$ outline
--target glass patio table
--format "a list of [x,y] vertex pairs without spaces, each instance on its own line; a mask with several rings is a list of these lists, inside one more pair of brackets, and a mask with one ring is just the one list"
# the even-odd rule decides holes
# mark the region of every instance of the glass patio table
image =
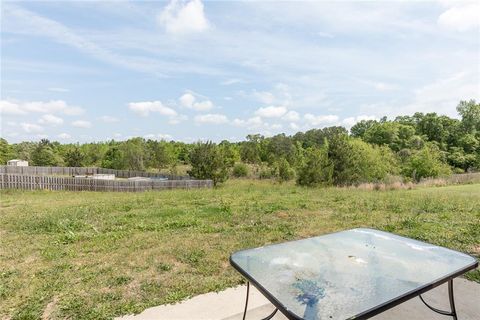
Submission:
[[[276,308],[273,313],[264,319],[270,319],[279,310],[289,319],[323,320],[328,319],[367,319],[418,295],[427,306],[434,311],[457,319],[453,293],[453,278],[479,266],[477,260],[469,255],[438,246],[377,230],[362,228],[349,230],[306,239],[265,246],[236,252],[231,255],[229,263],[247,279],[247,295],[244,314],[244,320],[247,312],[249,284],[253,284]],[[443,311],[430,306],[420,294],[448,281],[450,311]]]

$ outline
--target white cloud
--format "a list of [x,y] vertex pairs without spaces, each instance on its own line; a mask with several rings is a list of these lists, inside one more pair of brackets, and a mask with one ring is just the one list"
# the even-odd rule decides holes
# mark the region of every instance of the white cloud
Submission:
[[0,113],[4,114],[15,115],[22,115],[27,113],[18,105],[18,104],[4,100],[1,100],[0,103]]
[[293,122],[289,124],[289,127],[294,130],[298,130],[300,127],[295,123]]
[[353,117],[349,117],[342,120],[342,124],[348,129],[352,127],[355,124],[363,120],[376,120],[376,117],[374,116],[365,115],[361,115],[359,116]]
[[270,125],[270,128],[274,130],[278,130],[282,128],[283,127],[282,124],[274,124]]
[[168,134],[148,134],[143,136],[145,139],[158,140],[171,140],[172,138],[172,136]]
[[91,128],[92,125],[91,122],[84,120],[77,120],[75,121],[71,122],[72,126],[79,128]]
[[183,94],[179,99],[181,105],[188,108],[191,108],[196,99],[195,100],[195,96],[189,92]]
[[28,123],[21,123],[20,125],[22,128],[26,133],[30,133],[43,132],[44,130],[45,129],[41,126],[36,124]]
[[237,127],[243,127],[249,130],[253,130],[266,136],[272,135],[272,131],[277,131],[283,128],[283,125],[279,123],[275,123],[271,124],[267,122],[264,122],[260,116],[255,116],[245,120],[236,118],[230,123]]
[[71,135],[67,133],[62,133],[57,136],[57,137],[64,140],[67,140],[71,138]]
[[337,122],[338,122],[339,118],[337,115],[322,115],[316,116],[312,114],[308,113],[304,115],[304,119],[311,125],[324,125],[333,124]]
[[193,109],[197,111],[207,111],[213,108],[213,103],[209,100],[205,100],[207,101],[197,102],[193,104]]
[[261,118],[262,117],[256,116],[254,117],[252,117],[246,120],[235,118],[232,122],[233,125],[239,127],[246,127],[250,129],[261,127],[264,124]]
[[278,83],[273,86],[272,91],[259,91],[253,90],[253,97],[257,100],[267,105],[274,105],[289,106],[292,102],[292,96],[290,92],[290,87],[283,83]]
[[461,3],[448,9],[444,12],[438,17],[438,24],[446,28],[451,29],[462,32],[463,31],[476,30],[478,35],[480,24],[480,3]]
[[150,112],[155,112],[165,116],[173,117],[177,116],[177,112],[174,109],[164,106],[161,101],[147,101],[143,102],[132,102],[128,104],[129,109],[143,117],[149,116]]
[[471,71],[454,74],[437,80],[432,83],[414,91],[414,99],[411,104],[390,110],[390,115],[411,114],[418,111],[425,112],[435,112],[454,117],[458,117],[455,108],[461,100],[480,99],[480,79],[478,73]]
[[275,97],[273,93],[266,91],[254,91],[253,95],[256,99],[265,104],[270,104],[274,103],[275,99]]
[[38,122],[42,124],[49,125],[59,125],[63,124],[64,120],[62,118],[55,116],[51,114],[46,114],[41,117]]
[[62,113],[68,115],[78,115],[83,113],[84,111],[82,108],[68,105],[65,101],[61,100],[53,100],[45,102],[40,101],[24,102],[23,103],[14,101],[2,100],[0,102],[0,112],[6,114],[18,115],[22,115],[27,114],[32,112],[37,113]]
[[195,122],[200,123],[220,124],[226,123],[228,122],[228,118],[225,115],[221,114],[206,114],[204,115],[199,115],[194,118]]
[[150,59],[139,59],[129,56],[122,56],[117,54],[78,34],[71,29],[56,21],[42,16],[30,11],[15,5],[10,4],[3,6],[2,19],[4,30],[8,30],[14,33],[42,36],[48,37],[59,43],[67,45],[77,49],[97,59],[113,65],[121,66],[133,70],[154,74],[160,76],[164,75],[159,70],[161,65]]
[[281,106],[277,107],[273,106],[267,106],[269,107],[264,107],[260,108],[255,111],[255,115],[266,118],[275,118],[282,117],[285,113],[286,115],[287,111],[286,107]]
[[[214,107],[213,103],[209,100],[199,101],[197,101],[197,97],[191,92],[186,92],[186,93],[182,95],[179,99],[181,105],[184,107],[198,111],[207,111],[213,108]],[[196,95],[199,96],[201,95]]]
[[203,2],[199,0],[194,0],[184,3],[174,0],[172,0],[163,10],[158,16],[157,20],[160,25],[164,27],[167,33],[176,35],[183,34],[197,33],[205,31],[209,28],[209,23],[205,15]]
[[105,115],[98,118],[98,120],[100,120],[106,123],[111,123],[118,122],[119,120],[118,118],[111,116]]
[[291,121],[293,122],[298,121],[300,120],[300,116],[298,112],[294,111],[290,111],[288,112],[281,118],[287,121]]
[[174,125],[178,124],[183,121],[188,120],[188,117],[185,115],[180,115],[182,114],[175,116],[170,118],[168,122],[170,124]]

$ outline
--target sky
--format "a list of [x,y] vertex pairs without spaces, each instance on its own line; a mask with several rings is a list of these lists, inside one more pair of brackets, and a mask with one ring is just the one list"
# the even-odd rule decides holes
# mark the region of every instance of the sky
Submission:
[[434,112],[458,118],[455,107],[460,100],[480,99],[480,5],[478,1],[308,1],[192,1],[1,1],[1,91],[0,112],[1,136],[12,143],[46,138],[64,143],[116,140],[124,140],[134,136],[190,142],[201,140],[243,140],[247,134],[258,133],[268,136],[280,133],[287,134],[335,125],[350,127],[359,120],[410,114],[417,112]]

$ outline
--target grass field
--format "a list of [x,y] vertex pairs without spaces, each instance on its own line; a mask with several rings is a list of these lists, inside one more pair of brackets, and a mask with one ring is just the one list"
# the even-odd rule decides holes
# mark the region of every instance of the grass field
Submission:
[[[225,288],[241,283],[242,279],[228,264],[229,253],[237,250],[285,240],[296,239],[354,227],[365,226],[393,232],[480,256],[480,184],[387,191],[376,191],[332,188],[322,189],[307,189],[288,184],[281,185],[265,181],[235,180],[218,189],[208,190],[179,190],[128,194],[120,193],[25,191],[2,191],[0,218],[0,319],[27,319],[50,318],[92,319],[109,318],[118,315],[139,312],[148,307],[177,301],[193,295]],[[469,278],[480,282],[480,271],[469,273]]]

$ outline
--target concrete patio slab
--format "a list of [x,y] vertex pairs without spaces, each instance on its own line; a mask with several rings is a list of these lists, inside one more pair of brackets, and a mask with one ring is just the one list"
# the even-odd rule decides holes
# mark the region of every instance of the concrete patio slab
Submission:
[[[242,320],[246,289],[245,285],[240,287],[231,288],[218,293],[209,293],[197,296],[190,299],[174,305],[166,305],[150,308],[137,315],[130,315],[117,318],[119,320]],[[480,284],[459,278],[454,280],[455,300],[459,320],[480,320]],[[376,320],[391,320],[398,319],[421,320],[429,319],[434,320],[447,320],[452,318],[437,314],[429,309],[416,297],[372,318]],[[274,308],[255,288],[251,287],[247,319],[259,319],[266,316],[272,312]],[[426,301],[431,305],[440,309],[449,310],[447,285],[444,284],[423,295]],[[273,319],[278,320],[283,320],[287,318],[278,312]]]

